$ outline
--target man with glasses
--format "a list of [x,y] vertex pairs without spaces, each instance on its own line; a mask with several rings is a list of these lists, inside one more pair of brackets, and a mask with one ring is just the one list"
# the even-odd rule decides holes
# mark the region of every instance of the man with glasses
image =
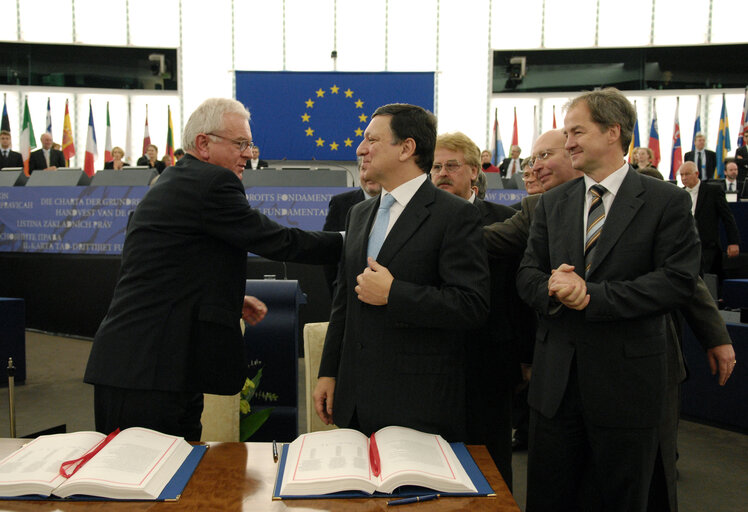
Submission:
[[484,323],[489,309],[489,273],[482,243],[478,210],[468,202],[436,188],[428,178],[433,165],[437,118],[419,106],[393,103],[376,109],[356,153],[363,159],[362,169],[365,177],[381,184],[380,198],[361,202],[352,207],[348,216],[343,254],[314,396],[316,412],[325,423],[359,430],[368,435],[387,425],[399,425],[441,435],[450,441],[466,441],[465,344],[473,341],[467,337],[468,330]]
[[[517,295],[514,279],[519,261],[518,257],[507,259],[489,259],[491,287],[491,301],[488,321],[469,332],[472,343],[466,345],[467,379],[468,443],[485,445],[508,486],[512,490],[511,445],[511,409],[513,389],[520,380],[519,364],[514,349],[518,344],[521,314],[528,311]],[[484,226],[505,220],[517,212],[513,208],[479,199],[473,193],[471,184],[477,177],[480,167],[478,146],[462,132],[441,134],[437,139],[430,179],[437,187],[473,203],[479,211]]]
[[190,117],[184,129],[183,146],[187,154],[173,166],[167,168],[135,209],[127,228],[120,275],[110,307],[95,337],[84,380],[94,385],[94,402],[96,429],[107,434],[117,428],[140,426],[187,438],[190,442],[200,440],[203,393],[231,395],[239,392],[245,382],[247,367],[239,318],[254,324],[263,318],[267,309],[259,300],[244,296],[248,251],[275,260],[320,264],[338,262],[343,239],[339,233],[308,232],[279,225],[248,205],[241,177],[252,147],[248,111],[236,100],[215,98],[204,101]]

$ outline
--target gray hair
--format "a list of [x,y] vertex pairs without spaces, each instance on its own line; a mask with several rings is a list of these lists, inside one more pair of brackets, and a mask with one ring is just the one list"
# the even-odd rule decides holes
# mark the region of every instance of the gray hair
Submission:
[[195,149],[195,141],[197,136],[201,133],[209,133],[222,130],[224,126],[224,116],[227,114],[239,114],[249,121],[250,113],[241,102],[233,99],[223,98],[211,98],[204,101],[190,116],[184,128],[183,135],[183,142],[182,146],[185,151]]

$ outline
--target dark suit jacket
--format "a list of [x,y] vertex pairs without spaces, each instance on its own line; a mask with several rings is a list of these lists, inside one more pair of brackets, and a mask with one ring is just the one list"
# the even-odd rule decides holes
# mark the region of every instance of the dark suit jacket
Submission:
[[[737,179],[735,183],[733,192],[738,193],[738,198],[742,197],[743,186],[745,181]],[[728,193],[728,185],[727,180],[719,180],[719,184],[721,187],[724,193]]]
[[440,434],[450,441],[465,440],[465,333],[486,320],[489,304],[489,275],[481,237],[479,211],[465,200],[438,189],[427,179],[409,202],[386,238],[377,260],[395,276],[386,306],[372,306],[359,301],[354,290],[356,278],[365,268],[368,237],[379,204],[378,200],[360,202],[350,210],[340,271],[333,300],[331,316],[318,375],[336,378],[333,412],[335,425],[348,427],[355,412],[362,431],[368,435],[382,427],[395,424]]
[[146,155],[140,157],[137,161],[137,166],[147,166],[150,168],[155,168],[160,175],[164,171],[166,167],[164,162],[160,160],[155,160],[155,165],[151,165],[150,161]]
[[[344,231],[347,215],[352,206],[361,202],[365,199],[365,195],[362,189],[358,189],[342,193],[331,197],[328,207],[328,211],[323,228],[324,231]],[[323,268],[328,287],[332,296],[334,288],[334,284],[338,271],[338,265],[325,265]]]
[[[716,168],[716,152],[706,149],[704,150],[706,157],[706,170],[708,179],[714,179],[714,172]],[[688,151],[684,156],[684,161],[690,161],[695,162],[695,151]],[[699,169],[700,177],[701,175],[701,169]]]
[[582,224],[585,189],[583,178],[575,179],[543,194],[536,208],[527,248],[517,276],[519,295],[540,313],[529,396],[529,404],[547,418],[554,416],[564,395],[572,362],[576,359],[580,395],[585,417],[594,425],[625,428],[655,427],[660,420],[666,380],[667,312],[688,302],[693,294],[699,263],[698,239],[690,211],[690,199],[687,193],[667,183],[641,175],[629,168],[606,218],[586,283],[591,300],[583,312],[567,308],[548,296],[548,281],[551,271],[563,263],[574,265],[578,274],[584,277],[583,228]]
[[7,158],[3,156],[1,149],[0,152],[0,169],[8,167],[23,167],[23,161],[22,156],[20,153],[10,150]]
[[[269,166],[268,162],[261,159],[259,159],[257,168],[266,168]],[[251,160],[247,160],[245,167],[247,169],[253,169],[252,165]]]
[[715,258],[721,258],[721,252],[719,236],[719,221],[721,220],[724,227],[729,245],[740,243],[739,233],[736,222],[727,202],[724,193],[719,185],[700,182],[694,216],[701,241],[702,251],[702,270],[708,272],[712,269],[712,263]]
[[235,394],[243,387],[247,368],[240,322],[245,285],[247,251],[267,258],[310,263],[330,263],[338,260],[342,246],[340,234],[304,231],[280,226],[249,206],[242,183],[233,172],[186,155],[174,166],[168,168],[139,204],[128,225],[119,279],[109,309],[96,334],[84,379],[88,383],[132,389]]
[[[508,168],[512,161],[512,159],[510,158],[505,158],[502,162],[499,167],[500,172],[502,177],[506,177]],[[520,159],[522,158],[518,159],[519,164],[521,165],[522,159]],[[517,172],[521,172],[521,168]]]
[[[30,173],[35,170],[46,169],[47,167],[46,160],[42,149],[40,149],[30,153],[29,166]],[[59,150],[51,149],[50,150],[49,166],[66,167],[66,164],[63,152]]]

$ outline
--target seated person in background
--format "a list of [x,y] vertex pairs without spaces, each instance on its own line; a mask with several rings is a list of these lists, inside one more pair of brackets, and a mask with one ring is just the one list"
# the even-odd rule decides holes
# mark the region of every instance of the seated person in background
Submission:
[[250,169],[268,168],[268,162],[259,159],[260,151],[258,146],[253,146],[251,155],[252,155],[251,159],[247,160],[247,163],[245,168]]
[[181,148],[177,148],[174,152],[174,157],[176,161],[179,161],[185,154],[184,150]]
[[155,168],[160,175],[166,167],[164,163],[157,158],[158,150],[157,145],[149,144],[146,150],[146,154],[139,158],[137,162],[137,166],[142,166],[146,165],[150,168]]
[[481,166],[484,172],[489,173],[487,172],[492,172],[499,173],[500,169],[491,163],[492,156],[492,152],[488,150],[483,150],[481,154]]
[[171,155],[166,154],[162,157],[162,161],[166,167],[168,167],[174,164],[175,160]]
[[725,161],[725,178],[724,182],[721,182],[723,189],[726,193],[737,193],[737,197],[740,198],[742,193],[743,181],[738,181],[738,162],[733,158],[727,158]]
[[7,167],[23,167],[23,160],[21,154],[12,150],[11,143],[11,132],[3,129],[0,133],[0,169]]
[[52,148],[53,140],[51,135],[46,132],[39,137],[42,144],[42,148],[31,153],[29,161],[29,171],[32,172],[35,170],[55,170],[59,167],[66,167],[66,163],[62,151]]
[[502,177],[506,178],[510,178],[516,174],[521,172],[521,161],[520,156],[521,152],[521,148],[515,144],[510,147],[510,158],[505,158],[499,167]]
[[124,150],[118,146],[112,147],[112,156],[113,160],[104,164],[104,169],[108,169],[121,170],[125,164],[123,160],[124,156]]
[[654,155],[653,151],[649,148],[645,147],[639,147],[634,150],[634,160],[631,166],[637,169],[642,169],[648,167],[656,168],[653,163]]

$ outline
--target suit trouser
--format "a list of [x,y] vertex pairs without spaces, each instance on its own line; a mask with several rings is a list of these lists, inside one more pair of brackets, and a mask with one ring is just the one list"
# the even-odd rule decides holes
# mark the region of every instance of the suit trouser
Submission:
[[634,512],[646,510],[650,485],[658,447],[657,428],[612,428],[593,425],[584,417],[574,359],[565,394],[559,409],[553,418],[547,418],[531,407],[529,436],[527,490],[527,512],[549,511],[553,512],[587,510]]
[[97,431],[108,434],[117,428],[124,429],[137,426],[152,429],[166,434],[184,437],[188,441],[200,441],[202,426],[200,421],[203,408],[203,394],[188,392],[174,392],[147,390],[137,390],[94,385],[94,399],[95,421]]

